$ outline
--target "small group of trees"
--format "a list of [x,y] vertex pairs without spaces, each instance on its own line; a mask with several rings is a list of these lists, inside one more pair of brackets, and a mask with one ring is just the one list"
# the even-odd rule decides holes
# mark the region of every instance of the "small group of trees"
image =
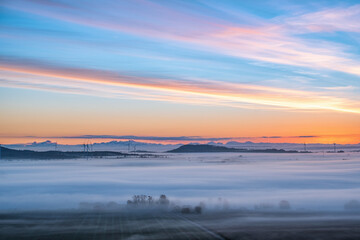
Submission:
[[202,214],[205,208],[205,204],[204,202],[200,202],[197,206],[193,207],[189,205],[185,205],[181,207],[178,205],[174,205],[172,209],[172,210],[174,213],[189,214]]
[[140,205],[151,204],[153,203],[153,198],[152,196],[142,195],[134,195],[132,198],[132,200],[128,200],[127,203],[130,204]]
[[155,204],[163,206],[168,206],[170,202],[167,198],[166,195],[162,194],[163,195],[160,195],[159,199],[154,201],[153,197],[149,195],[134,195],[132,198],[132,200],[128,200],[127,203],[128,205],[139,206],[153,205]]
[[193,209],[191,206],[187,205],[181,208],[177,206],[174,208],[174,212],[179,212],[183,214],[189,214],[193,213],[197,214],[201,214],[203,210],[203,207],[199,205],[200,206],[195,206]]
[[181,207],[173,202],[170,205],[170,202],[166,195],[162,194],[156,201],[152,196],[146,195],[134,195],[131,200],[127,200],[127,205],[133,207],[148,207],[158,209],[156,208],[161,207],[162,210],[166,209],[173,212],[177,213],[188,214],[193,213],[197,214],[201,214],[203,212],[205,204],[201,202],[198,206],[192,207],[190,205],[186,205]]

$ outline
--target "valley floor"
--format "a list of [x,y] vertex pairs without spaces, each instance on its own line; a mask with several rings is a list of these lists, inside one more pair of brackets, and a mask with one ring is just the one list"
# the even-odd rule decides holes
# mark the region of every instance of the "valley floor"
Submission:
[[167,213],[151,213],[142,214],[138,213],[102,212],[59,212],[40,211],[42,212],[4,213],[0,214],[0,238],[9,240],[26,239],[50,240],[67,239],[173,239],[230,239],[281,240],[290,239],[309,240],[314,239],[319,240],[346,239],[350,240],[360,239],[360,214],[331,213],[277,212],[270,213],[252,212],[217,212],[200,215],[190,214],[186,215]]

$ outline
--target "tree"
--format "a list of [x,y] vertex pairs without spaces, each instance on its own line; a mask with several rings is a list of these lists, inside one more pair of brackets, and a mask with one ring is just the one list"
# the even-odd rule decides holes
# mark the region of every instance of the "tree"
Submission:
[[160,195],[159,204],[162,205],[169,205],[169,201],[166,196],[167,195]]

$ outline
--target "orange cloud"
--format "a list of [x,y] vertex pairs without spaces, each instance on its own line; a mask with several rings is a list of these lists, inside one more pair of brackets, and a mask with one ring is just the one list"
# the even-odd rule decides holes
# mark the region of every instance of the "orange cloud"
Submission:
[[222,82],[210,80],[184,80],[144,77],[134,76],[108,71],[69,68],[25,62],[9,61],[1,61],[0,69],[3,77],[6,81],[2,80],[2,85],[9,85],[30,88],[44,88],[67,92],[67,89],[73,89],[75,93],[82,94],[92,94],[111,97],[127,96],[131,98],[140,99],[180,102],[195,104],[220,105],[235,107],[268,108],[298,109],[305,110],[325,110],[356,113],[360,113],[359,103],[353,100],[347,98],[335,96],[326,92],[319,92],[288,89],[249,84]]

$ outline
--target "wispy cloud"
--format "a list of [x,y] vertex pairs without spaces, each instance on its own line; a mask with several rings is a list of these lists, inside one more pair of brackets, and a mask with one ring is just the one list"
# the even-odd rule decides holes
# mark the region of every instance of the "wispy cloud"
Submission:
[[291,31],[295,33],[328,32],[360,32],[360,27],[358,23],[360,20],[360,5],[354,5],[347,7],[341,7],[329,8],[322,10],[299,15],[292,17],[285,18],[283,17],[279,17],[278,22],[280,24],[285,22],[286,29]]
[[124,135],[77,135],[75,136],[24,136],[24,138],[42,138],[51,139],[55,138],[66,139],[108,139],[129,140],[135,140],[156,141],[154,142],[161,141],[159,142],[168,141],[182,141],[186,142],[193,141],[219,141],[232,140],[236,138],[226,137],[212,137],[190,136],[164,136],[166,137],[160,136],[146,136]]
[[343,72],[360,76],[360,62],[356,56],[352,54],[340,44],[328,41],[303,38],[297,34],[301,33],[329,31],[342,31],[359,32],[358,24],[360,7],[357,5],[346,8],[332,8],[300,15],[295,17],[287,16],[262,21],[258,20],[252,24],[228,20],[208,15],[205,10],[196,13],[172,3],[162,3],[143,0],[145,1],[129,1],[101,3],[93,3],[88,7],[81,3],[75,2],[66,7],[42,4],[36,1],[23,2],[19,1],[5,2],[5,7],[11,8],[59,20],[102,29],[167,41],[172,41],[187,47],[203,50],[220,54],[270,63]]
[[250,105],[251,107],[314,110],[326,110],[356,113],[360,113],[358,102],[342,97],[337,97],[321,92],[294,90],[250,84],[232,83],[215,81],[204,79],[187,79],[183,80],[168,78],[155,78],[131,75],[124,73],[120,74],[116,72],[90,69],[74,68],[52,65],[31,61],[2,58],[0,62],[0,69],[3,80],[0,82],[2,86],[16,86],[25,88],[46,89],[51,89],[55,91],[111,97],[129,97],[137,99],[142,99],[164,101],[170,101],[196,104],[221,105],[235,107],[245,107]]
[[[241,136],[215,137],[193,136],[151,136],[129,135],[117,135],[99,134],[95,135],[91,134],[86,135],[38,135],[16,136],[0,135],[0,138],[17,138],[22,140],[25,139],[46,139],[46,142],[32,142],[31,144],[51,143],[50,139],[64,140],[65,139],[80,139],[82,140],[89,139],[95,142],[103,141],[118,140],[126,140],[143,141],[147,141],[157,143],[164,143],[169,142],[184,143],[193,142],[204,143],[204,141],[217,141],[221,142],[236,141],[244,142],[242,141],[252,141],[255,143],[261,143],[265,139],[269,140],[276,139],[283,140],[277,143],[284,144],[292,144],[292,142],[286,142],[287,140],[292,139],[307,139],[346,138],[358,138],[360,134],[332,135],[316,135],[284,136]],[[302,140],[294,144],[300,143],[301,145],[303,144]],[[332,142],[330,143],[328,142],[324,144],[333,144]],[[12,147],[12,144],[7,144]],[[272,143],[267,141],[266,143]]]

